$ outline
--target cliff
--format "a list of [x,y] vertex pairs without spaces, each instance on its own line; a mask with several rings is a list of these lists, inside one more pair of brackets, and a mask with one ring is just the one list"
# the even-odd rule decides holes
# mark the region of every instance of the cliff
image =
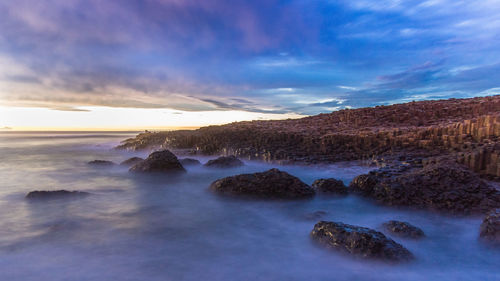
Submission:
[[189,150],[193,153],[208,154],[233,154],[240,157],[270,161],[296,161],[312,163],[367,159],[372,159],[382,156],[400,155],[404,154],[437,155],[450,154],[477,172],[492,176],[500,177],[500,96],[413,102],[388,106],[379,106],[371,108],[349,109],[298,119],[238,122],[219,126],[210,126],[191,131],[147,132],[125,141],[118,148],[138,150],[164,147]]

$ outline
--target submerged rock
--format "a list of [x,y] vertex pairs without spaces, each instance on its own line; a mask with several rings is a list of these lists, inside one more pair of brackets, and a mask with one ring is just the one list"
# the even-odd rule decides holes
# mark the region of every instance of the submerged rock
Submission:
[[179,160],[182,165],[185,166],[192,166],[201,165],[201,162],[199,160],[191,158],[184,158]]
[[341,180],[339,180],[332,178],[328,178],[330,179],[319,179],[314,181],[312,185],[316,192],[327,193],[332,194],[343,195],[347,195],[348,193],[347,187],[344,184]]
[[382,233],[365,227],[355,226],[346,224],[339,222],[335,222],[319,221],[314,227],[310,235],[317,242],[327,248],[350,254],[356,257],[375,259],[394,262],[404,261],[408,261],[414,258],[411,252]]
[[147,159],[138,163],[132,167],[129,171],[134,172],[168,172],[172,173],[179,172],[184,172],[186,171],[177,158],[173,153],[167,150],[157,151],[150,154]]
[[223,168],[229,168],[243,166],[244,164],[243,162],[236,157],[232,155],[230,156],[223,156],[216,159],[210,160],[204,165],[208,167]]
[[111,166],[115,165],[115,163],[111,161],[105,160],[92,160],[94,161],[89,161],[88,163],[89,165],[98,166]]
[[493,242],[500,245],[500,209],[495,209],[490,212],[487,215],[484,219],[480,227],[480,237],[485,240],[488,241]]
[[132,157],[120,163],[120,165],[125,166],[133,166],[143,161],[144,161],[144,159],[139,157]]
[[326,211],[314,211],[316,212],[309,213],[304,216],[304,219],[309,220],[313,220],[317,221],[317,220],[322,218],[323,217],[328,214]]
[[55,191],[33,191],[29,192],[26,196],[27,199],[52,199],[56,198],[75,197],[81,197],[89,195],[91,193],[85,192],[77,191],[57,190]]
[[417,239],[425,236],[424,232],[419,228],[410,224],[411,223],[392,220],[383,224],[383,227],[388,231],[398,236],[406,238],[410,238]]
[[276,198],[289,199],[311,198],[315,194],[314,190],[309,186],[296,177],[277,169],[271,169],[265,172],[250,174],[243,174],[224,178],[214,181],[210,186],[211,190],[218,193],[228,195],[234,195],[250,197],[278,199]]
[[476,174],[465,167],[453,161],[439,161],[420,168],[388,169],[384,168],[357,177],[351,182],[349,189],[356,193],[373,198],[386,205],[403,206],[414,206],[419,208],[439,210],[460,214],[484,213],[491,209],[500,207],[500,192],[486,183]]

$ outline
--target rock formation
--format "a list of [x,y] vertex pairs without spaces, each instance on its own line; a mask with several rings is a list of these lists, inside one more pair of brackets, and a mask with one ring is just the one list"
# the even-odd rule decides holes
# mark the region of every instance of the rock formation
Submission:
[[350,225],[339,222],[333,222],[319,221],[314,227],[310,235],[312,239],[327,248],[350,254],[356,257],[382,260],[386,261],[395,262],[408,261],[413,259],[413,255],[406,248],[387,237],[383,233],[364,227]]
[[150,172],[173,173],[184,172],[186,171],[177,158],[173,153],[167,150],[157,151],[150,154],[147,159],[138,163],[131,168],[130,169],[131,172]]
[[405,238],[410,238],[417,239],[422,237],[425,236],[424,232],[419,228],[410,224],[411,223],[392,220],[383,224],[383,227],[388,231],[397,236]]
[[196,159],[190,158],[184,158],[179,160],[182,165],[185,166],[192,166],[201,165],[200,161]]
[[230,168],[242,166],[244,165],[244,163],[233,155],[229,155],[231,156],[223,156],[216,159],[210,160],[205,164],[206,167],[223,168]]
[[144,161],[144,159],[139,157],[132,157],[120,163],[120,165],[125,166],[129,166],[127,167],[133,166],[138,163]]
[[89,193],[85,192],[77,191],[57,190],[55,191],[33,191],[29,192],[26,196],[27,199],[53,199],[57,198],[76,197],[81,197],[89,195]]
[[487,215],[484,219],[480,227],[480,237],[485,240],[500,245],[500,209],[495,209],[490,212]]
[[89,165],[98,166],[111,166],[115,165],[115,163],[111,161],[103,160],[92,160],[94,161],[89,161],[88,163]]
[[320,179],[316,180],[312,183],[312,187],[314,188],[317,193],[331,194],[340,195],[346,195],[348,194],[348,190],[347,188],[341,180],[339,180],[332,178],[328,178],[330,179]]
[[309,186],[296,177],[277,169],[271,169],[265,172],[250,174],[244,174],[223,178],[215,181],[210,185],[210,189],[217,193],[225,195],[260,198],[271,199],[294,199],[309,198],[315,195],[314,190]]

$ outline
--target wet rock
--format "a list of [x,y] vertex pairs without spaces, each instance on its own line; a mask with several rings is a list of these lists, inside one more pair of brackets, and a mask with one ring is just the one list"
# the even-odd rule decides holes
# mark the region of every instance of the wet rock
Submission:
[[79,197],[83,197],[88,195],[91,193],[85,192],[77,191],[57,190],[55,191],[33,191],[29,192],[26,196],[27,199],[47,199],[64,198],[71,197],[69,198]]
[[402,246],[380,232],[364,227],[350,225],[339,222],[335,222],[319,221],[314,227],[310,235],[315,241],[327,248],[350,254],[356,257],[371,259],[376,259],[393,262],[408,261],[414,258],[412,253]]
[[500,245],[500,209],[495,209],[490,212],[487,215],[484,219],[480,227],[480,237],[483,239],[497,244]]
[[412,206],[424,209],[439,210],[459,214],[484,213],[491,209],[500,207],[500,193],[484,181],[476,174],[465,167],[453,161],[439,161],[425,165],[423,168],[385,168],[370,172],[369,174],[356,177],[349,186],[350,191],[373,198],[386,205],[401,206]]
[[316,192],[324,193],[326,194],[347,195],[348,193],[347,187],[344,184],[341,180],[339,180],[332,178],[328,178],[330,179],[319,179],[314,181],[312,185]]
[[383,226],[387,231],[391,232],[391,233],[404,238],[410,238],[417,239],[425,236],[424,232],[419,228],[410,224],[411,223],[392,220],[383,224]]
[[150,154],[147,159],[134,165],[129,171],[134,172],[164,172],[173,173],[184,172],[186,171],[177,158],[173,153],[167,150],[157,151]]
[[309,186],[296,177],[277,169],[271,169],[265,172],[250,174],[244,174],[223,178],[215,181],[210,185],[210,189],[215,192],[220,194],[250,197],[276,199],[280,198],[285,199],[292,199],[309,198],[315,195],[314,190]]
[[190,158],[183,158],[185,159],[180,159],[180,163],[184,166],[192,166],[201,165],[200,161],[196,159]]
[[111,166],[115,165],[115,163],[111,161],[105,160],[92,160],[94,161],[89,161],[88,163],[89,165],[98,166]]
[[132,157],[120,163],[120,165],[125,166],[129,166],[127,167],[133,166],[143,161],[144,161],[144,159],[139,157]]
[[236,157],[232,155],[230,156],[223,156],[216,159],[210,160],[204,165],[208,167],[222,168],[226,168],[239,167],[244,165],[244,163]]

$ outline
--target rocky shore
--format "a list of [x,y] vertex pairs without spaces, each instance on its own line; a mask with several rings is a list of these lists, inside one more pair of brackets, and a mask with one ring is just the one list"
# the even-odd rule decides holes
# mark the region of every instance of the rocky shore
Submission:
[[213,155],[234,155],[240,158],[282,162],[321,163],[330,163],[340,161],[365,160],[378,165],[384,165],[400,157],[413,156],[428,157],[432,156],[449,155],[475,172],[492,179],[500,178],[500,96],[478,98],[412,102],[387,106],[379,106],[371,108],[349,109],[298,119],[240,122],[219,126],[209,126],[194,130],[185,130],[166,132],[146,132],[125,141],[117,148],[121,149],[138,150],[170,149],[186,151],[190,154]]

